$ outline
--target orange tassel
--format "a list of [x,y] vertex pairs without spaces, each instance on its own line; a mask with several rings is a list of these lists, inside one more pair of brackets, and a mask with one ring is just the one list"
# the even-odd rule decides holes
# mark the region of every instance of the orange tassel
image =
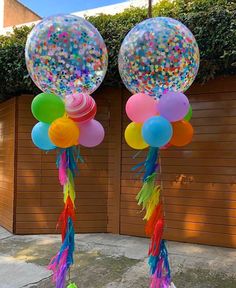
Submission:
[[156,223],[157,223],[158,219],[163,218],[163,213],[162,204],[158,204],[155,209],[152,215],[148,221],[147,222],[145,228],[146,235],[151,237],[153,235]]

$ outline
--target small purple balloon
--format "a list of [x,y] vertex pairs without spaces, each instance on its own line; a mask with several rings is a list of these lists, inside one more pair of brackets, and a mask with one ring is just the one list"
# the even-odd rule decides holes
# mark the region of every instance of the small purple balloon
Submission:
[[104,129],[100,122],[97,121],[93,119],[84,123],[80,123],[79,125],[80,133],[79,140],[79,144],[80,144],[85,147],[94,147],[98,145],[103,141],[105,134]]
[[162,116],[171,122],[175,122],[183,119],[188,112],[190,106],[188,98],[182,93],[178,92],[168,92],[164,94],[163,94],[160,99],[158,104],[158,108],[161,116]]

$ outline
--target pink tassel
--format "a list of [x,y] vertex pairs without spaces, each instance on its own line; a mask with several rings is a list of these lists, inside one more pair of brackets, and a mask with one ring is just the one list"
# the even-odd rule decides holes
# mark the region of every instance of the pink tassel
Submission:
[[62,186],[66,184],[68,180],[67,173],[67,162],[66,151],[65,151],[61,154],[60,158],[59,167],[59,179],[60,183]]

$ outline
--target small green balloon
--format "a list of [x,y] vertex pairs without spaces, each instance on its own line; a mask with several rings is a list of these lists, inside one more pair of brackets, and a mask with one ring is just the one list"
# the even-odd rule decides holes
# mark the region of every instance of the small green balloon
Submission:
[[75,283],[71,283],[66,287],[69,288],[78,288],[76,284]]
[[36,119],[42,122],[47,123],[51,123],[58,118],[62,117],[64,115],[65,111],[65,105],[61,98],[53,94],[49,93],[42,93],[38,95],[33,99],[31,106],[32,113]]
[[190,104],[190,106],[187,114],[185,115],[184,120],[189,121],[191,120],[192,116],[192,108]]

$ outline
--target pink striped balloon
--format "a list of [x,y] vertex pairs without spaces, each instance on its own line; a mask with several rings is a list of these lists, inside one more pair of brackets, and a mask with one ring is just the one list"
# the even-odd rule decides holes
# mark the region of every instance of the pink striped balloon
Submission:
[[83,123],[88,121],[94,118],[96,114],[97,110],[96,103],[94,99],[89,95],[84,93],[76,93],[78,94],[67,95],[65,101],[65,105],[66,111],[69,117],[70,118],[76,122]]

